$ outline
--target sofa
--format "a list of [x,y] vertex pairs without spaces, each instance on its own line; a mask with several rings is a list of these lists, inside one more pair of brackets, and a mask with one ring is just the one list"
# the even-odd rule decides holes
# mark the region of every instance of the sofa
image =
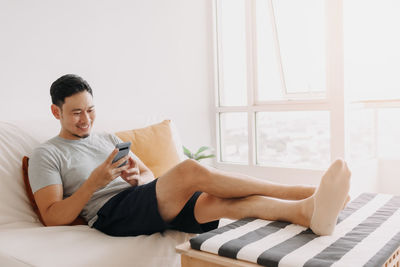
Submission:
[[[63,226],[46,227],[41,223],[28,198],[22,172],[22,158],[30,155],[33,149],[42,142],[58,134],[59,128],[58,120],[28,122],[24,121],[0,122],[0,266],[107,266],[180,266],[180,257],[175,251],[176,246],[187,241],[192,235],[172,230],[147,236],[127,237],[115,237],[109,236],[85,225]],[[142,146],[147,147],[143,142],[150,142],[154,144],[154,138],[158,138],[154,132],[150,129],[157,118],[143,118],[134,122],[99,122],[93,130],[97,131],[102,130],[110,132],[116,132],[131,129],[136,136],[134,142],[142,142]],[[172,142],[180,161],[184,159],[176,128],[170,121],[164,121],[163,125],[170,126]],[[158,140],[158,146],[166,142],[162,140]],[[159,133],[160,137],[165,137],[165,133]],[[133,131],[140,130],[138,134]],[[158,164],[154,161],[153,166]],[[149,149],[150,152],[156,149]]]

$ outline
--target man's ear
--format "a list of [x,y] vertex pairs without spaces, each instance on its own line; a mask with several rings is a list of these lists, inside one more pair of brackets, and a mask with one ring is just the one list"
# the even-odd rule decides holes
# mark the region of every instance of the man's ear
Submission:
[[51,110],[54,117],[59,120],[61,116],[61,110],[57,105],[53,104],[51,106]]

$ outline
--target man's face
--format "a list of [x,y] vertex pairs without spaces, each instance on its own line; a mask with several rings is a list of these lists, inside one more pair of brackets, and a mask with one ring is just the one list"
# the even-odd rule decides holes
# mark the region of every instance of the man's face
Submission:
[[77,140],[81,138],[85,138],[89,136],[95,119],[95,111],[91,94],[86,91],[84,91],[66,98],[64,103],[60,109],[58,106],[52,105],[52,111],[55,117],[60,120],[61,126],[60,137],[67,139],[73,140]]

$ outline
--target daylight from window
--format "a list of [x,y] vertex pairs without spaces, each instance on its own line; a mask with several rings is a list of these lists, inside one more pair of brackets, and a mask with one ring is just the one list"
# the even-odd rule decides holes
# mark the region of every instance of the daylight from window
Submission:
[[359,161],[376,157],[400,158],[400,143],[396,140],[400,133],[400,125],[397,121],[400,115],[400,37],[397,33],[400,26],[400,1],[393,0],[343,1],[342,17],[343,33],[342,37],[344,56],[343,63],[338,69],[344,73],[343,102],[345,116],[339,120],[332,121],[332,113],[336,108],[331,101],[339,91],[328,87],[327,73],[328,55],[333,52],[327,43],[329,35],[338,34],[328,30],[326,1],[314,0],[216,0],[216,26],[218,85],[217,113],[219,149],[219,161],[240,164],[318,169],[326,168],[331,161],[331,145],[335,143],[332,127],[345,125],[346,160]]

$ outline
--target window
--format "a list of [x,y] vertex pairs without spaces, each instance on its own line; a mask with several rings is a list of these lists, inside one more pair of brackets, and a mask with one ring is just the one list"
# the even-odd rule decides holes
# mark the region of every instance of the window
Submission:
[[[217,103],[216,109],[218,160],[219,164],[234,164],[253,167],[267,167],[324,170],[337,156],[354,161],[395,154],[389,145],[400,129],[385,130],[400,113],[400,76],[397,72],[400,68],[400,40],[396,28],[400,23],[400,2],[393,0],[372,1],[294,0],[215,0]],[[378,15],[381,20],[369,19]]]
[[[395,0],[368,1],[355,0],[351,1],[344,1],[343,11],[344,35],[344,66],[346,78],[344,86],[348,102],[349,124],[349,160],[358,161],[368,158],[383,158],[400,159],[400,143],[398,139],[400,128],[398,121],[400,113],[400,78],[399,74],[400,66],[400,36],[394,33],[399,30],[400,19],[398,15],[400,11],[400,2]],[[371,17],[375,18],[372,22]]]
[[330,136],[329,129],[329,113],[326,111],[287,111],[277,112],[256,112],[256,163],[262,165],[300,165],[304,167],[316,167],[328,165],[330,161],[329,148]]

